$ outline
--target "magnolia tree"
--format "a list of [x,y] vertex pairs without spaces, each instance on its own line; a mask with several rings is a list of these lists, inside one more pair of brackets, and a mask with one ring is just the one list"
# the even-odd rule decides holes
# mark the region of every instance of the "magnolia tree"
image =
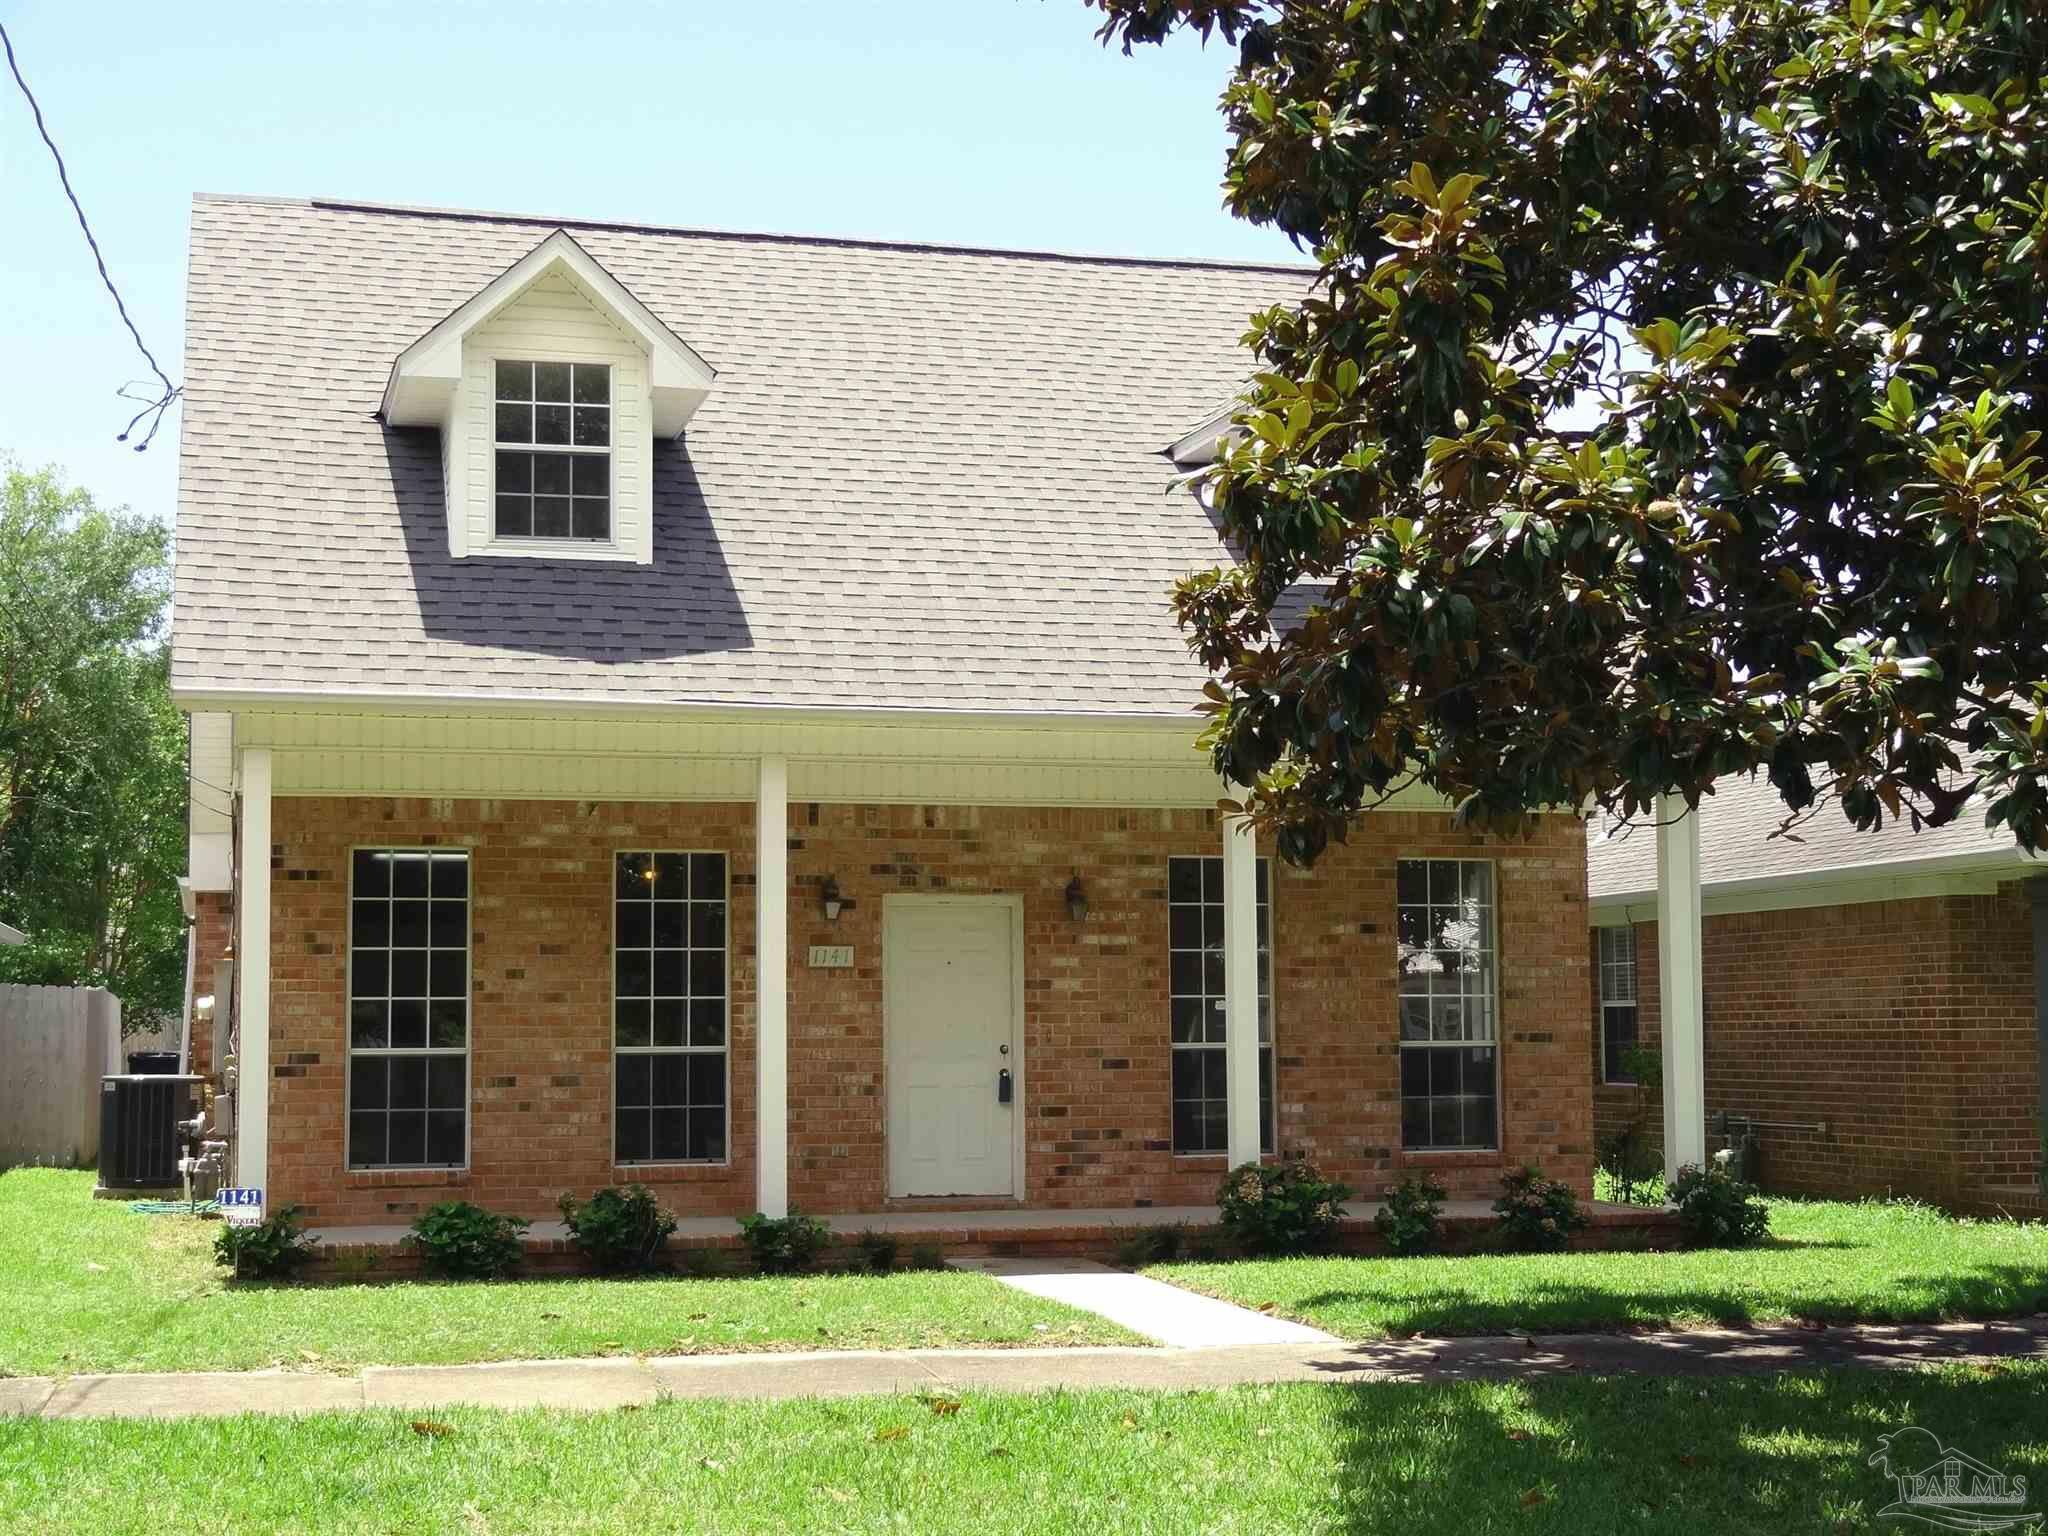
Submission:
[[1213,758],[1290,859],[1311,860],[1358,810],[1412,783],[1443,793],[1472,825],[1515,831],[1542,808],[1596,803],[1627,817],[1673,792],[1695,802],[1721,774],[1765,771],[1794,820],[1835,802],[1858,827],[1949,821],[1973,795],[2029,850],[2048,836],[2048,586],[2037,440],[2048,382],[2048,9],[2025,0],[1088,0],[1126,51],[1187,28],[1239,50],[1222,105],[1233,140],[1224,183],[1228,207],[1312,250],[1320,272],[1301,300],[1253,317],[1240,436],[1202,476],[1242,563],[1182,583],[1177,614],[1209,668]]

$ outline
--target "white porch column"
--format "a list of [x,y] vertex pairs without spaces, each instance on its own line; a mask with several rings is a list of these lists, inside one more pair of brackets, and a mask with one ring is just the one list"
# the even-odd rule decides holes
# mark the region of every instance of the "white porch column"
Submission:
[[272,763],[269,749],[249,748],[241,752],[240,773],[241,809],[239,890],[236,899],[237,978],[235,996],[238,1067],[236,1102],[236,1182],[243,1187],[264,1187],[267,1181],[271,936]]
[[1256,890],[1256,836],[1250,824],[1241,817],[1225,817],[1223,827],[1226,1060],[1228,1095],[1227,1150],[1230,1167],[1257,1161],[1262,1153],[1258,1064]]
[[788,1215],[787,990],[789,892],[787,863],[788,831],[786,758],[764,755],[758,765],[756,848],[756,977],[755,1084],[757,1209],[776,1218]]
[[1681,795],[1662,796],[1657,805],[1658,949],[1661,1008],[1665,1173],[1669,1180],[1684,1163],[1704,1163],[1706,1152],[1703,1053],[1703,979],[1699,820]]

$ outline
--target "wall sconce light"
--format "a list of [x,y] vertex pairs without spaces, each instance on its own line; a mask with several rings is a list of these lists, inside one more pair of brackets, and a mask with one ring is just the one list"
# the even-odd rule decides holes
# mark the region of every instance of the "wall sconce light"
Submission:
[[834,876],[827,875],[821,891],[821,910],[826,921],[836,921],[843,910],[852,909],[856,904],[853,900],[843,898]]
[[1065,888],[1065,901],[1071,919],[1077,923],[1084,922],[1088,911],[1088,899],[1081,879],[1076,872]]

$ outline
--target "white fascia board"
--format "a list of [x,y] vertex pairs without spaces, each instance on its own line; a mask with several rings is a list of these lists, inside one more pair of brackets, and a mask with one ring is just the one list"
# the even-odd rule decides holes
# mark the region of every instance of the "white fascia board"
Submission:
[[4,923],[0,923],[0,946],[18,946],[26,943],[26,936],[22,931]]
[[[1954,854],[1794,872],[1709,883],[1703,887],[1703,913],[1708,916],[1878,902],[1955,894],[1988,894],[2000,883],[2044,873],[2044,863],[2013,846]],[[1652,887],[1604,894],[1588,899],[1589,925],[1597,928],[1655,920],[1656,890]]]
[[1222,407],[1168,447],[1167,456],[1179,467],[1197,467],[1212,461],[1225,441],[1241,437],[1243,432],[1232,420],[1240,404],[1234,401]]
[[395,359],[384,394],[381,415],[392,426],[446,426],[462,369],[463,338],[519,297],[533,282],[559,267],[567,272],[620,324],[648,348],[655,436],[677,437],[711,390],[716,371],[566,232],[559,228],[405,350]]

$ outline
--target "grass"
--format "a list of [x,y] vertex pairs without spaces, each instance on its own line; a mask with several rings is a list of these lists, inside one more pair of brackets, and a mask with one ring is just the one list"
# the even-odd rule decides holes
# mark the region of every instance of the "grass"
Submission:
[[1910,1321],[2014,1315],[2048,1308],[2048,1225],[1950,1219],[1927,1207],[1898,1203],[1772,1202],[1772,1241],[1752,1249],[1399,1259],[1319,1258],[1155,1266],[1145,1271],[1161,1279],[1307,1322],[1352,1339],[1429,1334],[1696,1326],[1789,1321]]
[[1893,1489],[1868,1461],[1882,1434],[1912,1423],[2040,1490],[2048,1481],[2048,1364],[2014,1363],[1997,1367],[1696,1380],[1570,1378],[1511,1384],[1250,1387],[1195,1393],[1092,1392],[937,1399],[884,1398],[766,1404],[684,1402],[593,1415],[453,1409],[426,1421],[387,1411],[290,1419],[20,1421],[0,1428],[0,1530],[48,1536],[154,1531],[355,1533],[432,1531],[494,1536],[536,1533],[975,1531],[979,1536],[1144,1533],[1522,1532],[1601,1536],[1613,1533],[1873,1531]]
[[19,1168],[0,1175],[0,1375],[255,1368],[279,1364],[314,1369],[645,1353],[663,1354],[792,1348],[885,1348],[1145,1342],[1099,1318],[1011,1290],[982,1275],[952,1272],[757,1278],[615,1280],[581,1279],[334,1286],[230,1285],[210,1257],[216,1222],[135,1215],[122,1203],[91,1200],[91,1173]]

